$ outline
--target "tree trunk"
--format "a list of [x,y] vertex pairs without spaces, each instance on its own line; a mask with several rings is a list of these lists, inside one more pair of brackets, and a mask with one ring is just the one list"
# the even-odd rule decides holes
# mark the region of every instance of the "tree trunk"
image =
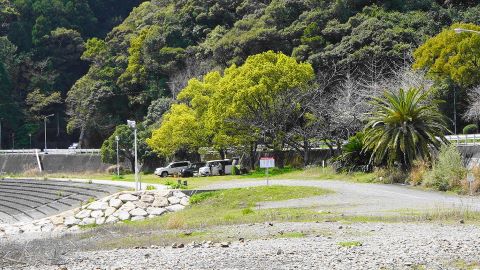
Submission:
[[223,159],[221,160],[225,159],[226,156],[225,151],[224,149],[220,149],[219,151],[220,159]]
[[82,127],[80,133],[78,142],[79,144],[79,148],[81,148],[79,149],[84,148],[85,142],[84,143],[85,135],[85,129],[86,128]]
[[283,150],[274,150],[274,154],[275,162],[276,167],[280,168],[284,168],[285,162],[285,154]]
[[308,166],[309,164],[309,158],[310,144],[309,146],[308,140],[305,139],[304,142],[304,153],[303,151],[304,157],[303,155],[304,163],[304,167]]
[[256,151],[257,145],[256,143],[252,143],[250,146],[250,168],[251,170],[255,170],[256,156]]

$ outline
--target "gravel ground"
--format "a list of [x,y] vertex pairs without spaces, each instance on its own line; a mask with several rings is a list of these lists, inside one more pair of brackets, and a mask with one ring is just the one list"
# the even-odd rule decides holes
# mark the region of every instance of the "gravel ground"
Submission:
[[[282,223],[271,226],[267,224],[243,225],[218,228],[235,238],[244,235],[251,236],[256,233],[260,238],[253,240],[246,237],[246,241],[233,240],[228,247],[195,247],[187,246],[183,248],[161,247],[152,247],[136,249],[124,249],[105,251],[77,252],[65,255],[62,266],[40,265],[26,267],[22,269],[414,269],[419,266],[426,266],[426,269],[457,269],[460,263],[480,262],[480,230],[478,226],[461,224],[455,225],[429,224],[391,224],[369,223],[346,224],[334,223]],[[338,243],[357,240],[362,246],[343,247]],[[307,235],[303,237],[282,237],[290,232],[303,232]]]
[[[210,237],[230,241],[228,247],[220,247],[218,243],[200,245],[196,247],[191,245],[180,248],[150,246],[128,249],[71,252],[62,255],[55,265],[41,265],[9,267],[0,265],[0,269],[46,269],[50,270],[81,269],[480,269],[480,226],[471,224],[407,223],[362,223],[344,224],[337,222],[311,223],[249,224],[208,228]],[[294,207],[307,207],[316,206],[320,210],[334,209],[338,213],[369,215],[386,214],[390,215],[397,210],[413,209],[422,210],[433,208],[457,208],[475,210],[480,210],[480,201],[478,197],[457,196],[392,185],[361,184],[337,181],[270,180],[273,185],[313,186],[329,189],[337,192],[330,195],[284,201],[261,203],[259,208]],[[217,189],[265,185],[263,181],[244,181],[215,184],[205,189]],[[340,243],[356,241],[360,246],[343,247]],[[472,267],[464,267],[470,263],[474,263]],[[187,238],[181,241],[192,241]]]

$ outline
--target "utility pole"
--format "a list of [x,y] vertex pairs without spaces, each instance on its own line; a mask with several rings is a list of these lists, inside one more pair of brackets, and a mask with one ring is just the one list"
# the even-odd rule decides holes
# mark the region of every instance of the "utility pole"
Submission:
[[453,103],[454,109],[454,133],[456,136],[457,132],[457,120],[456,103],[456,86],[454,86],[454,105]]
[[46,123],[47,125],[47,119],[50,117],[54,116],[54,114],[50,114],[52,115],[45,116],[44,119],[44,152],[46,151],[47,147],[47,128]]
[[141,183],[139,182],[138,171],[138,166],[137,147],[137,130],[136,123],[135,121],[127,120],[127,124],[129,127],[134,129],[134,147],[135,165],[135,183],[136,191],[142,190],[141,189]]
[[3,118],[0,118],[0,151],[2,148],[2,122]]
[[116,144],[116,155],[117,171],[117,176],[118,178],[120,174],[119,165],[119,136],[115,136]]

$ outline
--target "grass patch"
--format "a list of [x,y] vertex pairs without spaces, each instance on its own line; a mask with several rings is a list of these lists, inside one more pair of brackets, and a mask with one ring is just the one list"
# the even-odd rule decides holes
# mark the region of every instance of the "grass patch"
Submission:
[[397,211],[388,211],[396,214],[388,215],[369,216],[353,215],[352,216],[346,215],[340,215],[334,214],[329,216],[327,220],[348,223],[365,223],[369,222],[378,223],[376,222],[385,223],[395,223],[418,222],[431,222],[454,223],[458,223],[461,221],[465,223],[473,223],[478,224],[480,221],[480,212],[462,208],[434,208],[436,209],[424,210],[417,210],[401,209]]
[[332,192],[321,188],[299,187],[275,186],[264,186],[248,188],[227,190],[203,193],[192,196],[194,202],[191,206],[180,212],[167,214],[160,217],[136,222],[127,225],[143,227],[156,227],[176,229],[199,228],[217,225],[252,223],[270,221],[316,221],[323,215],[312,209],[301,208],[259,209],[254,209],[259,202],[276,201],[307,197],[325,195]]
[[480,263],[478,262],[469,262],[462,260],[456,260],[458,261],[455,261],[451,264],[456,268],[454,269],[469,270],[479,269],[480,267]]
[[302,232],[286,232],[282,234],[278,237],[281,238],[302,238],[306,236],[307,235]]
[[91,224],[87,225],[79,225],[79,228],[83,230],[87,230],[96,228],[100,225],[94,224]]
[[342,247],[355,247],[362,246],[362,243],[358,241],[348,241],[344,242],[339,242],[338,245]]
[[[290,167],[286,166],[288,167],[281,168],[277,168],[277,167],[269,169],[268,174],[269,177],[273,177],[283,175],[285,174],[298,172],[303,170],[299,169]],[[262,168],[256,168],[256,170],[252,171],[248,174],[242,176],[242,177],[247,178],[261,178],[266,177],[266,169]]]
[[348,173],[337,173],[330,167],[324,167],[326,168],[318,167],[310,167],[302,170],[298,170],[290,172],[272,177],[272,179],[276,179],[309,180],[345,180],[364,183],[372,183],[377,181],[375,175],[372,173],[364,173],[360,172]]

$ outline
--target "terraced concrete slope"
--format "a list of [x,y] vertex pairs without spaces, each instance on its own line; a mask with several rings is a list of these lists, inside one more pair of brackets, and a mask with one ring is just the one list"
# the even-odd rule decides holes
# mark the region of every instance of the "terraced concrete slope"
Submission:
[[39,219],[57,214],[80,206],[81,204],[93,198],[98,199],[120,191],[126,188],[110,185],[93,184],[81,182],[65,181],[41,180],[19,179],[4,179],[0,181],[0,223],[10,223],[25,222]]

